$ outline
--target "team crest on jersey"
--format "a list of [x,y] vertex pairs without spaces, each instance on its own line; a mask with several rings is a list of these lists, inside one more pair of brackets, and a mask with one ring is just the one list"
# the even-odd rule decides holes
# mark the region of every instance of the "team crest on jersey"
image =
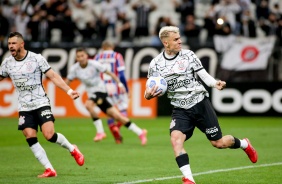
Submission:
[[174,127],[175,125],[175,119],[172,119],[171,123],[170,124],[170,129]]
[[101,105],[103,103],[103,99],[101,98],[100,97],[97,101],[97,105]]
[[31,62],[27,62],[26,65],[26,70],[28,71],[32,71],[33,67],[32,68],[32,63]]
[[19,125],[23,125],[25,122],[25,116],[20,116],[19,119],[18,125],[19,123]]
[[181,60],[177,62],[178,64],[178,69],[180,70],[184,70],[185,68],[185,61],[183,60]]

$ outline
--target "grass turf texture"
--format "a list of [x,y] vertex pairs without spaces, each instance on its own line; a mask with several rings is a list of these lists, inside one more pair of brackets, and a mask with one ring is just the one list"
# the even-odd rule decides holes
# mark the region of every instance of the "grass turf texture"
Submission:
[[[101,142],[95,143],[93,141],[95,130],[90,118],[77,119],[73,118],[57,118],[55,125],[56,131],[65,135],[71,143],[77,144],[80,150],[85,155],[85,165],[81,167],[78,166],[68,152],[68,151],[55,144],[50,143],[45,140],[40,133],[38,137],[41,144],[45,149],[50,160],[59,175],[55,178],[38,179],[37,175],[43,173],[44,169],[35,158],[29,148],[21,132],[17,130],[17,119],[9,118],[0,118],[0,183],[4,183],[61,184],[95,184],[105,184],[130,182],[149,179],[169,177],[176,177],[165,180],[155,180],[146,183],[161,184],[168,184],[181,183],[181,174],[176,164],[170,142],[168,126],[170,121],[169,117],[161,117],[156,119],[132,119],[141,127],[148,129],[148,144],[144,147],[140,145],[140,142],[136,135],[122,127],[121,131],[124,138],[124,143],[120,145],[116,145],[106,125],[104,126],[107,134],[107,138]],[[215,170],[253,166],[259,166],[251,168],[222,172],[218,172],[213,174],[200,174],[194,177],[198,184],[263,184],[267,183],[276,184],[281,184],[282,180],[282,146],[281,142],[282,138],[282,118],[252,117],[245,118],[243,117],[223,117],[219,119],[221,127],[224,134],[231,134],[239,138],[248,137],[257,150],[259,155],[259,162],[253,165],[242,150],[230,150],[232,149],[221,150],[213,148],[202,133],[196,129],[193,136],[189,141],[185,143],[185,147],[189,154],[191,167],[194,174]],[[278,165],[263,167],[259,167],[263,164],[271,164],[278,163]]]

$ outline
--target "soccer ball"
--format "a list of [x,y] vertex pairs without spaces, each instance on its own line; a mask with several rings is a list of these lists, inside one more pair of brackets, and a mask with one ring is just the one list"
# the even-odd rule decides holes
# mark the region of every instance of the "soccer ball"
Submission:
[[158,96],[160,96],[164,95],[167,89],[167,83],[165,79],[163,77],[159,76],[156,77],[152,76],[153,77],[149,77],[146,83],[146,87],[151,88],[153,88],[155,85],[159,87],[158,88],[156,91],[157,92],[162,91],[160,95]]

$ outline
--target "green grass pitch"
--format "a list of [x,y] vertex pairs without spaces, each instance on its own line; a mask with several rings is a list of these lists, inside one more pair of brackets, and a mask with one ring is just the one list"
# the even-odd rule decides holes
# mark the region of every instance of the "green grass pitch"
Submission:
[[[56,131],[65,135],[71,143],[77,144],[81,151],[85,157],[85,165],[81,167],[76,164],[74,160],[66,150],[55,144],[50,143],[44,139],[39,132],[39,141],[45,149],[50,160],[59,175],[55,178],[40,179],[35,176],[42,173],[44,169],[35,158],[29,148],[21,132],[17,130],[17,119],[13,118],[0,118],[0,183],[7,184],[7,183],[54,184],[97,184],[128,183],[181,184],[181,174],[176,164],[170,142],[169,129],[170,117],[161,117],[154,119],[133,119],[139,126],[148,129],[148,144],[142,147],[139,140],[135,134],[123,127],[121,130],[124,140],[123,144],[116,145],[106,125],[106,121],[102,120],[108,137],[102,142],[94,143],[93,138],[95,131],[94,127],[90,118],[57,118],[55,124]],[[252,164],[242,150],[233,150],[229,149],[221,150],[212,147],[210,143],[200,131],[196,129],[192,138],[184,144],[189,155],[191,167],[197,184],[263,184],[267,183],[276,184],[282,184],[282,118],[266,117],[219,117],[222,130],[224,134],[230,134],[240,138],[248,137],[257,150],[259,157],[258,163]]]

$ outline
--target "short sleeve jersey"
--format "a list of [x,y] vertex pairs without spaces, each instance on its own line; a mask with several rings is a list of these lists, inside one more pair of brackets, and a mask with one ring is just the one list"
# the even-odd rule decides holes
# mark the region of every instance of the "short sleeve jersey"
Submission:
[[198,58],[193,51],[189,50],[182,49],[176,56],[170,59],[166,58],[164,52],[161,53],[151,61],[149,66],[148,73],[148,78],[151,76],[160,75],[165,78],[168,85],[167,92],[168,97],[171,101],[171,105],[181,108],[188,109],[192,107],[199,102],[203,100],[205,96],[208,96],[208,93],[200,81],[197,80],[196,76],[196,72],[200,71],[203,67],[201,62]]
[[42,75],[52,68],[51,67],[43,56],[27,50],[26,56],[21,60],[17,60],[12,56],[7,57],[1,64],[0,75],[4,77],[10,77],[17,92],[18,96],[18,111],[29,111],[37,109],[44,106],[50,106],[50,101],[46,94],[42,84]]
[[[124,61],[123,57],[120,53],[110,50],[106,50],[108,51],[103,51],[97,54],[94,59],[99,62],[106,66],[107,70],[110,71],[119,77],[119,72],[124,71],[125,69]],[[112,77],[105,73],[102,73],[101,76],[105,83],[106,83],[107,91],[110,96],[117,95],[118,95],[121,93],[117,84],[116,83],[116,82]]]
[[72,81],[72,80],[77,79],[79,80],[85,85],[87,93],[88,93],[88,97],[91,97],[94,93],[99,92],[107,93],[106,92],[106,90],[104,82],[101,77],[101,73],[107,71],[107,67],[98,62],[93,60],[88,60],[88,63],[86,67],[84,68],[82,68],[78,62],[73,65],[70,70],[67,76],[68,79]]

